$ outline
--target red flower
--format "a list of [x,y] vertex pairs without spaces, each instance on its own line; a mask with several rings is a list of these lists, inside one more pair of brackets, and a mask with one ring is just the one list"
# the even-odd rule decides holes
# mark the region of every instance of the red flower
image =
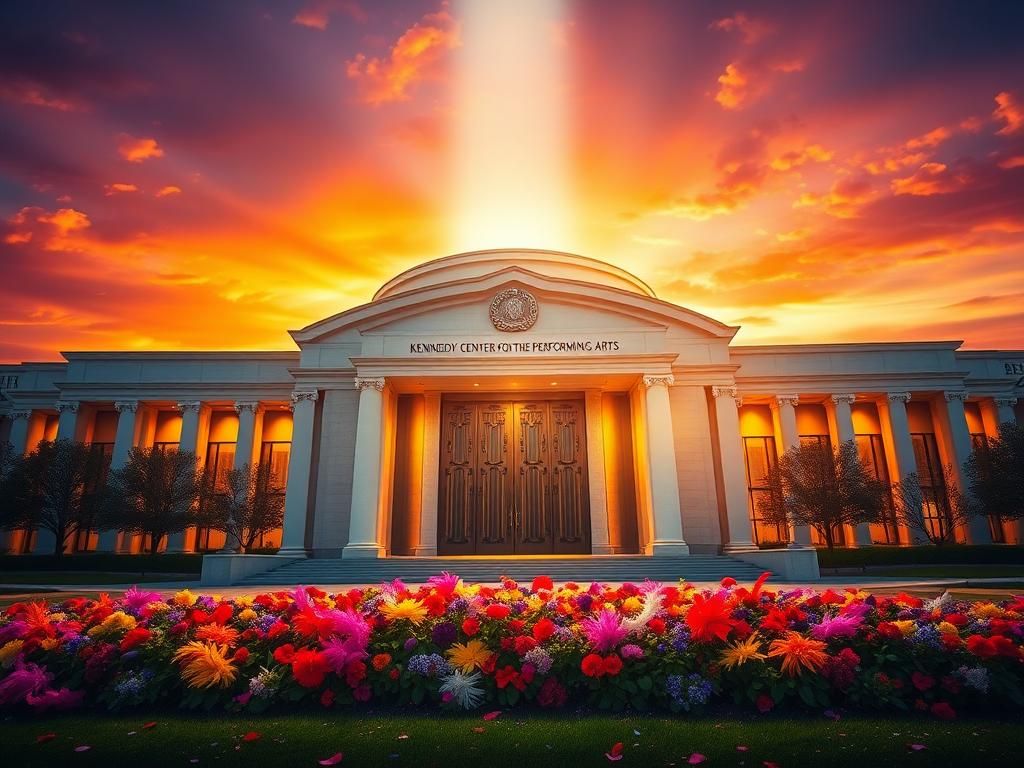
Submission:
[[400,670],[396,667],[390,670],[389,675],[390,680],[397,680],[400,675]]
[[292,673],[298,683],[302,686],[308,688],[317,688],[322,684],[330,667],[329,663],[321,652],[308,649],[301,649],[296,651],[291,663]]
[[526,685],[521,679],[519,673],[511,665],[507,665],[502,669],[495,671],[495,681],[499,689],[505,689],[510,683],[516,688],[521,691],[525,689]]
[[926,691],[932,688],[936,683],[935,678],[917,671],[914,671],[911,676],[911,680],[914,687],[919,691]]
[[244,664],[248,660],[250,653],[248,649],[244,647],[239,647],[235,652],[231,660],[238,664]]
[[539,643],[543,642],[548,639],[554,634],[556,626],[550,619],[543,618],[536,623],[532,629],[532,637]]
[[584,657],[581,663],[581,669],[584,675],[596,678],[605,675],[604,659],[598,654],[591,653]]
[[273,657],[278,663],[284,665],[291,664],[295,654],[294,646],[290,643],[287,643],[274,650]]
[[152,635],[151,631],[143,627],[136,627],[128,632],[121,641],[120,646],[120,652],[126,652],[145,643],[150,639]]
[[983,659],[991,658],[999,654],[995,644],[990,638],[975,634],[968,637],[966,641],[967,649],[969,652]]
[[523,656],[537,646],[536,640],[532,637],[523,635],[515,638],[514,643],[515,652],[520,656]]
[[480,626],[480,622],[475,618],[466,618],[462,624],[462,629],[463,633],[470,637],[474,636],[479,632]]
[[480,669],[486,674],[492,674],[496,667],[498,656],[496,653],[491,653]]
[[898,626],[890,622],[880,622],[877,627],[878,634],[887,639],[898,639],[902,637],[902,632]]
[[616,654],[612,654],[604,658],[603,667],[604,674],[611,676],[617,676],[622,669],[623,663],[620,657]]
[[272,639],[289,630],[289,625],[281,621],[277,621],[267,630],[266,636],[268,639]]
[[363,702],[369,701],[372,697],[372,689],[367,684],[362,684],[353,690],[353,698],[358,701]]
[[647,626],[654,634],[659,635],[663,634],[667,628],[664,620],[656,617],[652,619],[648,622]]
[[437,593],[433,593],[424,598],[423,603],[428,609],[429,616],[441,616],[445,613],[447,605],[446,601],[443,595]]
[[724,642],[732,627],[732,621],[730,617],[730,611],[726,604],[726,597],[722,595],[716,595],[710,598],[706,598],[698,592],[694,597],[694,601],[686,615],[686,622],[691,631],[691,637],[698,642],[709,642],[716,639]]
[[323,707],[331,707],[335,700],[335,695],[334,691],[330,689],[326,689],[322,694],[320,698],[320,702]]
[[1016,645],[1009,638],[999,635],[994,635],[991,640],[997,652],[1001,656],[1012,658],[1017,658],[1020,654]]
[[789,623],[785,612],[775,607],[769,609],[759,625],[762,630],[780,632],[787,631]]
[[534,593],[540,590],[553,590],[553,582],[551,578],[547,576],[538,576],[532,581],[531,589]]
[[526,624],[526,622],[520,619],[513,619],[508,622],[508,628],[510,633],[514,635],[521,633]]
[[943,720],[952,720],[956,719],[956,712],[948,702],[937,702],[931,706],[930,711],[936,717]]
[[356,688],[366,676],[367,672],[367,668],[365,663],[361,661],[353,661],[348,663],[345,668],[345,672],[346,682],[350,688]]
[[568,699],[568,694],[565,688],[554,678],[548,678],[542,685],[537,695],[537,702],[541,707],[552,708],[556,708],[564,706]]
[[391,662],[392,658],[390,654],[386,653],[380,653],[373,656],[372,661],[373,669],[379,672],[384,670]]
[[737,582],[734,578],[730,577],[726,577],[721,580],[720,584],[724,588],[735,586]]
[[506,605],[495,603],[488,606],[485,611],[486,615],[490,618],[498,620],[502,620],[508,617],[511,611],[511,609]]
[[770,712],[774,708],[775,703],[771,696],[764,694],[760,694],[755,701],[755,705],[759,712],[763,714]]
[[967,615],[959,613],[951,613],[946,616],[944,620],[949,623],[959,628],[966,626],[970,620]]

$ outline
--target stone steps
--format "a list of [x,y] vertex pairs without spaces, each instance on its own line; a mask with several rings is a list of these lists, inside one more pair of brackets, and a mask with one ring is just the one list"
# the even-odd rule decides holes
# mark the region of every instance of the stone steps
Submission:
[[243,586],[266,586],[375,583],[399,578],[410,583],[421,583],[446,570],[472,582],[496,582],[504,575],[526,583],[539,575],[548,575],[556,582],[573,581],[641,582],[646,579],[672,583],[680,579],[696,582],[718,581],[728,575],[742,582],[753,582],[762,572],[761,568],[726,556],[694,555],[685,557],[603,556],[588,558],[571,558],[489,559],[441,557],[437,558],[400,557],[369,560],[344,560],[336,558],[311,559],[294,562],[277,569],[248,577],[239,583]]

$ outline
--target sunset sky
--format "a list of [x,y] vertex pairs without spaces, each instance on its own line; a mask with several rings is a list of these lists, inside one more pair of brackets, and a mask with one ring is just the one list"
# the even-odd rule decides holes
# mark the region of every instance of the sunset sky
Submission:
[[971,348],[1024,348],[1024,2],[712,2],[592,0],[524,6],[522,19],[486,9],[494,0],[92,3],[25,0],[2,3],[0,17],[0,361],[57,360],[62,350],[293,349],[288,331],[368,300],[381,283],[408,266],[458,250],[529,245],[574,251],[616,263],[641,276],[662,297],[742,328],[735,343],[961,339]]

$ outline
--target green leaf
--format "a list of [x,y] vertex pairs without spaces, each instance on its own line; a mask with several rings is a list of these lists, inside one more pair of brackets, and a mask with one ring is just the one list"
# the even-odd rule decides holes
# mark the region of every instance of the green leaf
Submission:
[[798,692],[801,699],[808,707],[816,707],[816,697],[813,689],[807,686],[799,686]]
[[652,690],[653,686],[653,682],[649,676],[644,676],[639,678],[636,682],[638,688],[643,691],[648,691]]

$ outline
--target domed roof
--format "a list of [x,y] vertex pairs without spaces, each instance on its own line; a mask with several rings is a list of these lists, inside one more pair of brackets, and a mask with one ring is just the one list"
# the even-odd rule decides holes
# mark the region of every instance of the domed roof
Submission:
[[546,276],[594,283],[655,298],[655,292],[638,277],[623,269],[599,260],[565,252],[531,249],[495,249],[461,253],[429,261],[406,270],[383,285],[373,297],[373,301],[434,285],[483,276],[511,266],[523,268]]

